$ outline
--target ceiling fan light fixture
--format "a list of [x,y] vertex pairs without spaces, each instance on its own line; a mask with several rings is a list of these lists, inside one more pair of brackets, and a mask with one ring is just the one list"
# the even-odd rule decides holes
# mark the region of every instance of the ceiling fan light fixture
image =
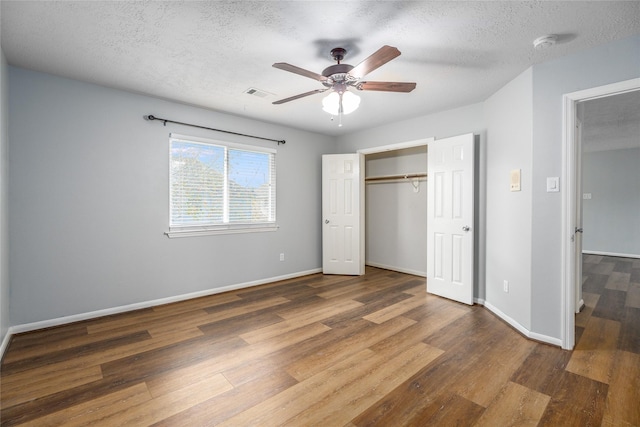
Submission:
[[347,90],[341,93],[332,90],[328,96],[324,97],[322,102],[324,111],[334,116],[337,116],[341,114],[350,114],[358,108],[360,103],[360,97]]

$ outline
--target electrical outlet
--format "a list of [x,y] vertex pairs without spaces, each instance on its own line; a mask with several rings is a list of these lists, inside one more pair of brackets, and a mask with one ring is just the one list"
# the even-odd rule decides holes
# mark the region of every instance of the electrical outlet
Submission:
[[280,253],[280,261],[284,261],[285,259],[285,255],[284,253]]
[[508,293],[509,291],[509,284],[508,280],[504,280],[503,283],[503,288],[504,292]]

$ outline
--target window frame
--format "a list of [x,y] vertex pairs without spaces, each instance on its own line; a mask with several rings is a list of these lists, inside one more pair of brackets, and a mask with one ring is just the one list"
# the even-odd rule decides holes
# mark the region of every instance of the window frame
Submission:
[[[229,234],[278,231],[276,210],[277,190],[276,182],[277,162],[277,150],[273,148],[241,144],[231,142],[171,133],[169,137],[168,150],[168,197],[168,216],[169,230],[165,233],[169,238],[182,237],[190,237],[221,234]],[[171,206],[172,194],[171,168],[172,162],[172,145],[174,141],[190,142],[218,147],[222,147],[225,151],[223,171],[224,177],[224,194],[223,209],[225,213],[224,218],[227,222],[220,224],[198,225],[172,225],[172,210]],[[272,209],[274,220],[258,222],[228,222],[229,203],[230,199],[228,195],[229,187],[228,149],[255,153],[266,154],[273,156],[270,162],[270,199],[274,205]]]

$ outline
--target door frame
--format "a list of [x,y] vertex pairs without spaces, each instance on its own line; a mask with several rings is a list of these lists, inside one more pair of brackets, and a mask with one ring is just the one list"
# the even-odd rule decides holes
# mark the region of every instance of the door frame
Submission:
[[428,146],[429,143],[435,141],[435,137],[431,137],[422,139],[392,144],[361,149],[357,150],[357,153],[365,155],[369,154],[373,154],[404,149],[417,147],[424,146]]
[[577,289],[582,283],[581,278],[576,277],[576,263],[580,256],[574,241],[576,213],[582,202],[577,196],[577,172],[581,166],[578,162],[576,150],[577,148],[575,128],[577,119],[577,102],[605,97],[640,89],[640,78],[628,80],[569,93],[563,95],[563,122],[562,159],[562,175],[567,189],[562,198],[562,225],[561,229],[562,237],[561,265],[562,277],[562,349],[572,350],[575,344],[575,317]]
[[[410,148],[428,146],[430,142],[434,142],[436,137],[429,137],[427,138],[385,145],[359,149],[355,152],[365,156],[365,166],[366,164],[366,155],[370,154],[374,154],[405,149]],[[365,168],[360,178],[364,184],[366,176],[366,165]],[[364,215],[366,215],[366,190],[364,194],[365,201],[364,206]],[[363,234],[366,240],[366,228]],[[365,251],[365,265],[366,263],[366,249]],[[425,278],[426,276],[426,270],[425,272]]]

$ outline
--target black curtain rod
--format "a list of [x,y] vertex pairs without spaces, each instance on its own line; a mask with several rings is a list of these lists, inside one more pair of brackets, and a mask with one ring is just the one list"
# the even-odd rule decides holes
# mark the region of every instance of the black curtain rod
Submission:
[[279,140],[257,136],[250,135],[246,134],[223,130],[203,126],[181,122],[156,117],[152,115],[147,115],[149,116],[144,116],[144,118],[151,121],[156,120],[162,121],[166,127],[166,123],[171,123],[188,126],[219,132],[241,136],[259,139],[270,141],[277,142],[278,145],[287,143],[285,140]]

